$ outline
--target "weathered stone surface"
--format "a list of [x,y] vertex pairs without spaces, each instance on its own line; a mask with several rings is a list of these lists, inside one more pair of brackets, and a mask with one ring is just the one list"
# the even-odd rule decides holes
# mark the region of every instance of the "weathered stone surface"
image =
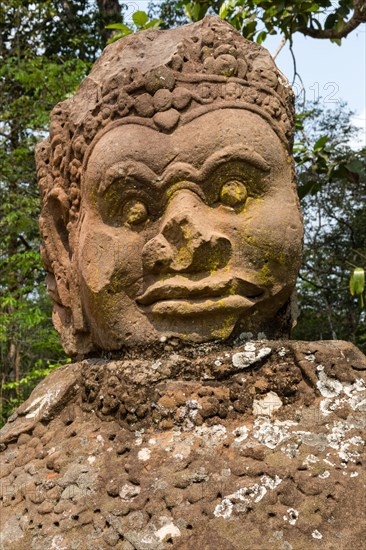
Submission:
[[45,242],[42,253],[47,272],[47,286],[54,304],[53,319],[67,352],[72,355],[101,350],[118,350],[156,343],[172,336],[187,342],[224,341],[244,332],[264,333],[270,338],[289,335],[292,322],[292,295],[301,258],[302,224],[295,184],[291,149],[293,126],[293,92],[264,47],[248,41],[218,17],[208,17],[198,23],[167,31],[150,30],[129,36],[107,47],[76,95],[56,106],[51,115],[51,135],[37,149],[38,177],[44,201],[40,226]]
[[[31,398],[25,401],[9,419],[5,427],[1,430],[0,445],[5,438],[8,441],[20,438],[20,443],[23,444],[28,432],[31,432],[39,421],[47,421],[64,409],[71,400],[79,388],[78,384],[78,380],[80,369],[75,367],[75,365],[66,365],[59,368],[56,372],[52,373],[36,387],[32,394]],[[33,448],[37,446],[38,441],[33,439],[29,446]]]
[[[128,353],[123,359],[89,359],[57,370],[42,382],[15,418],[1,433],[4,450],[0,453],[1,491],[1,523],[0,546],[3,550],[96,549],[125,549],[206,548],[251,550],[364,549],[365,515],[366,358],[348,342],[251,341],[236,347],[214,344],[183,346],[173,340],[160,345],[159,360],[151,349]],[[40,398],[59,385],[70,372],[67,385],[72,388],[65,411],[62,391],[54,397],[52,413],[39,414],[29,427],[24,412],[34,410]],[[265,349],[262,360],[239,368],[232,363],[236,353],[245,353],[246,348],[258,355]],[[253,402],[267,402],[262,414],[253,414]],[[277,395],[271,409],[268,396]],[[44,451],[37,458],[34,454],[35,448]]]

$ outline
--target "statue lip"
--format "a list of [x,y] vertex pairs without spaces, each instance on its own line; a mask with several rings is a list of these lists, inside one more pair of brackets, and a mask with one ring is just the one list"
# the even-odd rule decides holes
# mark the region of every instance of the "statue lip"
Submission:
[[221,299],[235,296],[239,296],[250,300],[255,301],[264,294],[265,289],[238,277],[233,277],[222,279],[208,277],[199,281],[193,281],[180,275],[164,281],[160,281],[152,285],[140,296],[135,300],[139,305],[147,307],[159,302],[198,302]]

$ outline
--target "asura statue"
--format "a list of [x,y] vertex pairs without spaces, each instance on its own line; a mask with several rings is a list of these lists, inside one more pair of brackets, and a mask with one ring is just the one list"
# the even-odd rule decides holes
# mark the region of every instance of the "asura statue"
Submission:
[[291,302],[301,258],[303,232],[291,153],[293,125],[293,92],[266,49],[241,37],[226,23],[210,16],[201,23],[163,32],[130,36],[107,47],[76,95],[60,104],[52,111],[50,136],[37,149],[39,183],[43,197],[41,228],[44,240],[42,253],[47,272],[47,286],[53,301],[53,319],[68,354],[146,345],[173,337],[192,342],[231,339],[244,331],[263,332],[269,337],[287,335],[293,321]]

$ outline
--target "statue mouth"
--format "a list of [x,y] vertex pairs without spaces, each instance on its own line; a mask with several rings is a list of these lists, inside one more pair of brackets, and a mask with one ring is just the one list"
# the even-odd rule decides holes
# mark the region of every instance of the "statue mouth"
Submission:
[[181,276],[176,276],[168,280],[158,282],[150,286],[136,301],[141,306],[148,309],[153,313],[167,314],[172,313],[184,315],[205,312],[207,313],[217,309],[227,310],[235,310],[250,307],[264,295],[266,290],[244,279],[233,277],[219,280],[208,277],[200,281],[192,281]]

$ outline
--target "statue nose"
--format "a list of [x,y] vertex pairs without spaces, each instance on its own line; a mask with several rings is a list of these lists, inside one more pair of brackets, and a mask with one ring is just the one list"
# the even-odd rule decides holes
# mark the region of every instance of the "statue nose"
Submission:
[[208,206],[192,191],[185,189],[175,192],[169,203],[168,207],[163,219],[160,231],[154,238],[147,242],[143,250],[143,261],[145,269],[151,273],[184,272],[192,273],[214,271],[223,267],[228,263],[231,255],[231,244],[228,238],[214,230],[212,226],[212,217],[207,215]]

